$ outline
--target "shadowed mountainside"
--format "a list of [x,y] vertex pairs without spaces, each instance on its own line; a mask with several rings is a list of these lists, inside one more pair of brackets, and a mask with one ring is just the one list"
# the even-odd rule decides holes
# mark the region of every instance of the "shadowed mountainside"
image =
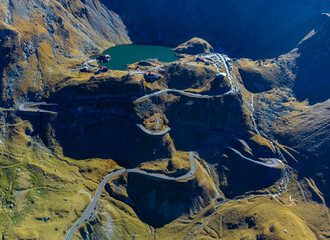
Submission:
[[216,50],[220,47],[236,56],[256,58],[270,58],[283,54],[293,49],[303,37],[311,31],[318,20],[321,13],[329,11],[329,5],[326,0],[306,0],[302,1],[296,0],[289,2],[285,0],[275,1],[264,1],[260,0],[244,1],[221,0],[193,1],[188,0],[178,1],[173,0],[159,1],[142,0],[138,2],[130,0],[103,0],[102,2],[119,14],[128,28],[131,39],[135,42],[168,44],[174,46],[186,41],[191,38],[197,36],[207,40]]
[[294,49],[287,53],[279,56],[277,63],[271,63],[271,60],[267,60],[251,61],[244,58],[239,65],[240,73],[248,90],[255,93],[267,91],[273,88],[287,87],[292,89],[298,101],[308,100],[310,104],[320,103],[329,99],[330,86],[328,82],[330,73],[330,62],[329,58],[330,52],[330,42],[329,38],[330,26],[330,14],[322,14],[317,25],[301,39],[299,43]]

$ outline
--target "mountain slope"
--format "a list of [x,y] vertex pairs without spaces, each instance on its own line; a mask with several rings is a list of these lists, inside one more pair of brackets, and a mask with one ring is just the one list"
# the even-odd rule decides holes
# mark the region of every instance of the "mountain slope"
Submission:
[[251,0],[247,1],[216,0],[196,1],[185,0],[179,1],[172,0],[160,1],[143,0],[138,2],[131,0],[103,0],[104,4],[118,13],[128,28],[130,36],[134,42],[159,43],[175,46],[193,37],[197,36],[207,40],[211,45],[217,49],[221,48],[235,56],[255,58],[268,58],[275,57],[290,51],[298,44],[301,39],[313,29],[322,12],[329,12],[330,7],[327,0],[306,0],[302,1],[296,0],[288,2],[284,0],[276,1]]
[[1,90],[2,101],[12,106],[14,100],[20,97],[34,99],[52,89],[59,83],[72,75],[67,68],[81,61],[88,55],[117,44],[130,42],[124,25],[119,17],[114,13],[106,8],[97,1],[33,1],[17,0],[9,1],[1,0],[0,15],[0,42],[1,60],[0,73],[2,77]]

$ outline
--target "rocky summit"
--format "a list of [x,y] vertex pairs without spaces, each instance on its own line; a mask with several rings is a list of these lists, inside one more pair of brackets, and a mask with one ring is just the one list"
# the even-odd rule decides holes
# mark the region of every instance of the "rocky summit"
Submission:
[[235,240],[318,240],[330,238],[329,206],[330,202],[330,106],[329,61],[330,3],[326,0],[263,1],[259,0],[232,1],[228,0],[137,1],[125,0],[56,0],[50,1],[0,0],[0,150],[0,224],[1,240],[78,239],[94,240],[119,239],[168,240],[220,239]]

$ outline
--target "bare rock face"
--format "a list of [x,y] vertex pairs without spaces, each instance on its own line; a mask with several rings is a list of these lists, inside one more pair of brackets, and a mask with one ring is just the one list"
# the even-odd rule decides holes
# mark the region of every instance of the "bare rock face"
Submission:
[[[123,195],[116,190],[116,186],[120,186],[122,184],[114,184],[106,186],[106,191],[111,195],[123,201],[132,206],[140,218],[144,218],[146,222],[152,226],[158,227],[162,227],[185,214],[188,215],[192,212],[196,212],[210,204],[215,195],[212,181],[200,186],[198,183],[201,179],[194,178],[186,182],[154,181],[147,177],[135,174],[132,174],[128,176],[127,180],[121,180],[126,189],[126,196]],[[204,181],[208,178],[204,176]]]
[[210,53],[214,50],[212,46],[206,41],[200,38],[195,37],[184,43],[179,45],[179,46],[174,49],[175,52],[183,54],[187,54],[194,55],[202,53]]

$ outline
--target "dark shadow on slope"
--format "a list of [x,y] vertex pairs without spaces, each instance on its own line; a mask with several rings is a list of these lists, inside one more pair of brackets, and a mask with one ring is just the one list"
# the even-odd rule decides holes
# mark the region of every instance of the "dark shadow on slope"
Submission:
[[246,88],[247,90],[253,93],[257,93],[271,90],[272,88],[272,82],[263,78],[260,72],[256,71],[246,71],[242,69],[239,69],[239,72]]
[[202,127],[198,127],[178,125],[174,126],[171,125],[171,129],[170,135],[173,140],[175,144],[176,149],[183,151],[196,151],[208,147],[223,145],[229,139],[232,134],[227,132],[227,133],[218,129],[206,129]]
[[18,46],[20,37],[18,32],[7,27],[9,26],[3,25],[0,21],[0,76],[1,80],[0,85],[0,90],[1,98],[0,100],[1,106],[7,107],[8,106],[12,106],[13,104],[12,100],[6,98],[13,94],[11,89],[15,86],[8,86],[7,79],[10,78],[18,80],[18,70],[11,72],[9,68],[7,68],[10,64],[14,63],[19,56],[17,53],[16,43]]
[[48,147],[54,147],[54,140],[59,143],[63,150],[63,154],[68,157],[75,159],[82,159],[95,158],[112,159],[124,167],[129,168],[133,168],[143,162],[153,161],[158,158],[168,158],[170,154],[168,143],[160,137],[152,137],[142,132],[135,124],[130,121],[126,121],[122,119],[116,119],[104,117],[70,116],[60,115],[55,119],[46,119],[43,125],[42,138]]
[[328,100],[330,97],[330,85],[329,81],[330,77],[330,40],[330,15],[323,14],[322,19],[322,23],[318,27],[314,29],[315,34],[304,41],[299,45],[298,53],[300,56],[296,59],[297,71],[297,76],[294,85],[294,91],[298,100],[303,101],[307,99],[311,105]]
[[233,198],[244,194],[248,192],[253,191],[260,190],[272,186],[281,176],[281,169],[271,168],[256,164],[244,159],[233,153],[229,150],[226,150],[226,157],[222,157],[218,163],[217,171],[219,176],[220,189],[224,192],[225,196],[229,198]]
[[[328,150],[318,156],[307,156],[305,155],[300,158],[300,164],[297,169],[298,175],[298,179],[305,181],[306,178],[310,180],[312,179],[315,183],[315,187],[309,187],[309,192],[310,196],[307,196],[312,200],[321,204],[324,204],[322,197],[328,207],[330,203],[330,191],[329,193],[330,185],[330,171],[329,167],[330,165],[330,161],[329,157],[330,151]],[[321,192],[319,194],[318,190]],[[317,161],[314,160],[317,159]]]
[[210,193],[198,185],[196,179],[189,180],[186,182],[164,181],[156,180],[155,179],[137,174],[129,174],[126,184],[123,180],[120,184],[125,184],[127,191],[127,197],[116,193],[116,189],[112,189],[109,184],[106,187],[106,191],[112,196],[124,202],[132,207],[142,221],[156,228],[160,228],[178,218],[184,214],[189,214],[193,211],[196,211],[203,207],[207,206],[211,200]]
[[186,0],[178,1],[174,0],[158,1],[144,0],[140,1],[126,0],[103,0],[102,2],[117,13],[123,20],[129,31],[130,36],[133,42],[141,43],[160,44],[175,46],[193,37],[200,37],[211,43],[216,49],[220,47],[237,56],[255,58],[255,59],[276,57],[293,49],[306,34],[312,30],[313,21],[318,14],[329,11],[329,5],[326,0],[298,0],[288,1],[284,0],[274,1],[251,0],[247,1],[215,0],[197,1]]

